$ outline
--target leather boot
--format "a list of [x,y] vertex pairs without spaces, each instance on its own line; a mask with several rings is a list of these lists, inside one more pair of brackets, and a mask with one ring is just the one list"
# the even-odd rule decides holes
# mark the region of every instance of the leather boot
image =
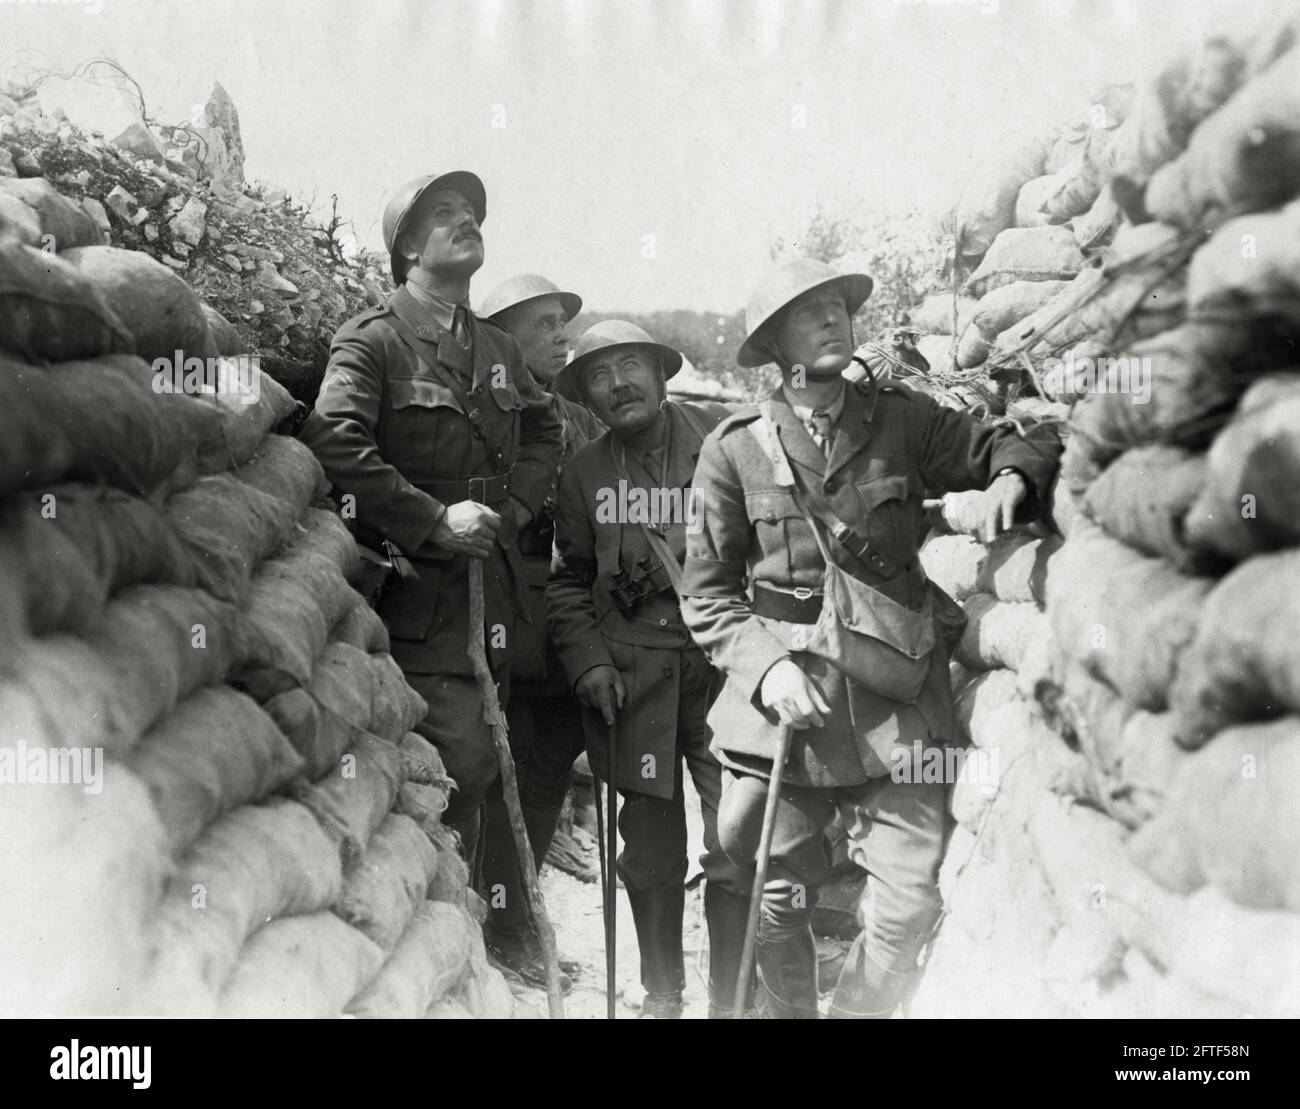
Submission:
[[756,961],[758,969],[758,986],[756,992],[756,1005],[762,1016],[771,1019],[818,1019],[817,957],[814,939],[810,924],[804,931],[788,939],[776,941],[764,941],[761,927],[756,946]]
[[887,1019],[892,1016],[906,995],[917,974],[916,968],[904,971],[893,971],[883,967],[866,953],[863,933],[858,934],[848,954],[831,1001],[829,1016],[838,1019]]
[[637,935],[640,954],[641,982],[648,994],[642,1013],[657,1016],[680,1016],[681,998],[685,983],[683,944],[683,923],[685,903],[685,886],[660,889],[627,891]]
[[[733,1014],[736,986],[749,911],[749,899],[707,881],[704,894],[705,913],[709,937],[709,1018],[730,1019]],[[745,1009],[753,1007],[754,976],[752,969],[744,1000]]]

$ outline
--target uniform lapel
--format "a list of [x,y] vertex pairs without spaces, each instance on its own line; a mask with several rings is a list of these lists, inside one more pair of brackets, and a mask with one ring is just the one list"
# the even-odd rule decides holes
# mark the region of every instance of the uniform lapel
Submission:
[[825,471],[827,479],[847,465],[868,445],[872,438],[871,419],[874,407],[854,384],[846,384],[844,407],[837,425],[831,453]]
[[788,457],[820,482],[826,472],[827,460],[807,429],[795,414],[779,387],[771,397],[773,419],[777,426],[782,444]]

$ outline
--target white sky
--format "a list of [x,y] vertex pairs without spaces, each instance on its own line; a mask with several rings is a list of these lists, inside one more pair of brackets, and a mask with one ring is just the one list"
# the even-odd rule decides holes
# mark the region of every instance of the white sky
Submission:
[[[327,204],[334,191],[363,244],[379,247],[381,202],[394,183],[425,172],[469,168],[488,186],[487,262],[475,281],[476,297],[512,272],[539,271],[581,294],[593,310],[691,308],[731,312],[742,305],[776,235],[797,233],[816,205],[899,210],[913,204],[935,217],[949,207],[978,157],[1013,127],[1043,128],[1083,111],[1093,89],[1113,81],[1149,79],[1177,43],[1243,23],[1243,12],[1278,0],[990,0],[925,4],[895,0],[200,0],[91,0],[91,7],[0,0],[0,70],[18,62],[69,68],[98,55],[116,59],[141,83],[155,118],[181,123],[219,78],[239,109],[249,175]],[[75,121],[107,127],[82,88],[67,109]]]

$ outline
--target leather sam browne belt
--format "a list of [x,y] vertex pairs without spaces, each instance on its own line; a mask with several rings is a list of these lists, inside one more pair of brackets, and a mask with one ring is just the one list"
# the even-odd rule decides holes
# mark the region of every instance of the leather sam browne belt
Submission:
[[823,591],[801,587],[791,591],[777,589],[754,583],[752,609],[758,616],[790,623],[815,624],[819,618],[823,603]]
[[493,507],[505,504],[509,497],[509,483],[511,471],[488,477],[478,477],[432,481],[419,483],[417,488],[447,505],[469,500]]

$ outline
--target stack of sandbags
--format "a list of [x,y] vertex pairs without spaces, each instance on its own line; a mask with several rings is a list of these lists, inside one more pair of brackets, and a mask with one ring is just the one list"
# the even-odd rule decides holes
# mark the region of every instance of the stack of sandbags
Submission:
[[[1039,205],[1049,219],[1079,218],[1085,202],[1123,196],[1127,222],[1064,289],[994,342],[990,361],[1025,357],[1040,371],[1049,356],[1092,358],[1093,376],[1067,375],[1048,393],[1072,404],[1053,515],[1068,522],[1067,537],[1047,562],[1044,600],[1051,647],[1044,665],[1021,642],[1015,617],[978,593],[989,556],[980,546],[945,536],[931,540],[932,575],[966,601],[974,628],[957,650],[960,718],[973,735],[1018,695],[1033,693],[1047,727],[1074,753],[1076,774],[1055,775],[1035,749],[1036,794],[1025,801],[1033,857],[1059,899],[1062,926],[1044,959],[1044,975],[1064,974],[1077,1008],[1111,1015],[1300,1014],[1292,983],[1300,955],[1294,822],[1296,719],[1300,711],[1300,525],[1300,249],[1300,99],[1300,20],[1293,11],[1239,37],[1210,39],[1163,70],[1108,137],[1090,134],[1080,171]],[[1019,657],[1021,682],[987,667]],[[1224,955],[1249,949],[1252,966]]]
[[254,366],[244,366],[240,390],[223,388],[210,329],[218,324],[179,277],[145,256],[105,247],[79,233],[78,212],[42,181],[0,191],[0,589],[0,833],[8,848],[0,862],[1,1010],[8,1015],[92,1012],[251,1016],[509,1016],[515,1006],[502,977],[486,965],[468,874],[440,820],[452,784],[433,746],[413,731],[426,709],[391,657],[383,624],[349,583],[359,568],[355,543],[325,500],[324,472],[306,446],[274,431],[296,412],[286,391]]

